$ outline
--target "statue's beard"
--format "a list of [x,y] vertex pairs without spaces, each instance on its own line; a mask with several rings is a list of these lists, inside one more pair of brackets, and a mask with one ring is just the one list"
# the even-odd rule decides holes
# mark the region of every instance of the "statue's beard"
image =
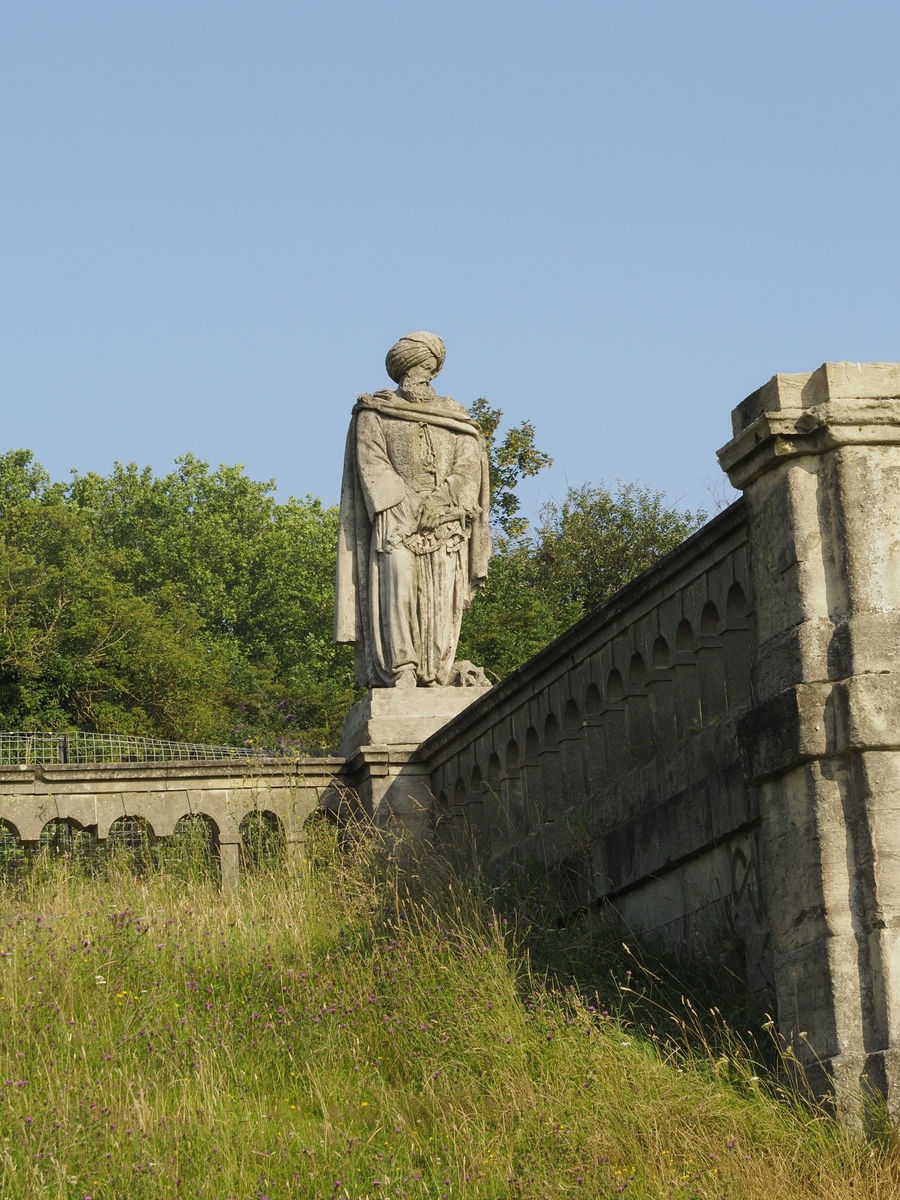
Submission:
[[398,389],[399,393],[405,398],[415,402],[427,402],[434,399],[435,394],[430,382],[426,381],[418,382],[403,380]]

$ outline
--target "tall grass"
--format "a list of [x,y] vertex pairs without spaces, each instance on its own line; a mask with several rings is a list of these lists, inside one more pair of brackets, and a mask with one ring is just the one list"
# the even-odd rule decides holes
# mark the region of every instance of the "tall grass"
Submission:
[[264,867],[246,875],[237,896],[219,894],[203,849],[196,872],[171,855],[135,863],[125,852],[106,860],[45,855],[0,888],[2,1197],[160,1197],[261,1198],[490,1197],[869,1197],[883,1200],[900,1195],[900,1172],[889,1138],[868,1143],[845,1136],[820,1112],[776,1091],[751,1052],[697,1015],[690,1037],[663,1011],[675,992],[622,952],[600,925],[559,929],[536,912],[503,915],[498,898],[436,859],[390,868],[362,842],[340,853],[327,830],[317,832],[307,862],[293,873]]

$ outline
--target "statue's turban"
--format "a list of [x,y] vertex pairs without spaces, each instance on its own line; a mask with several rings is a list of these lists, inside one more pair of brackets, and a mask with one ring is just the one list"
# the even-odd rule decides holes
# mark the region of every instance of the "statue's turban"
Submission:
[[441,338],[433,334],[421,331],[409,334],[399,340],[388,352],[385,362],[387,372],[391,379],[398,383],[410,369],[426,361],[432,354],[437,361],[437,374],[443,365],[446,354],[446,348]]

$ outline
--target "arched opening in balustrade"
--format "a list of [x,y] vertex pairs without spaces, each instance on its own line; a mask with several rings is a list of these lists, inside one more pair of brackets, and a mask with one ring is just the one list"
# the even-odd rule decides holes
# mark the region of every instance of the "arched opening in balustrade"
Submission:
[[38,846],[40,851],[54,855],[61,855],[71,853],[74,845],[76,827],[68,820],[61,818],[53,818],[44,825],[39,835]]
[[675,639],[675,655],[672,671],[675,689],[676,728],[678,736],[683,737],[696,733],[702,725],[698,671],[695,655],[695,643],[693,630],[689,621],[685,618],[678,623]]
[[652,668],[655,670],[667,670],[670,665],[670,654],[668,644],[665,638],[660,635],[656,639],[653,645],[652,652]]
[[630,758],[624,701],[625,687],[620,671],[614,667],[608,672],[606,688],[606,699],[607,705],[603,720],[608,751],[606,768],[613,772],[626,769]]
[[159,840],[155,848],[160,864],[167,872],[180,878],[195,878],[218,880],[220,873],[218,837],[218,828],[215,822],[204,814],[190,813],[182,816],[176,823],[171,837]]
[[594,714],[600,711],[602,707],[602,698],[600,690],[596,683],[592,682],[587,688],[585,700],[585,708],[588,713]]
[[746,617],[748,608],[745,594],[740,582],[734,582],[729,589],[726,600],[726,616],[729,621],[743,621]]
[[95,849],[95,839],[90,831],[85,829],[76,820],[69,818],[53,818],[44,825],[39,836],[38,849],[42,852],[52,855],[72,855],[80,858],[88,856]]
[[569,698],[565,706],[563,716],[563,727],[567,732],[571,732],[579,730],[582,724],[581,715],[577,703],[573,698]]
[[502,771],[501,764],[499,756],[496,752],[492,752],[489,758],[487,772],[487,780],[492,789],[495,790],[499,784]]
[[454,794],[454,803],[457,807],[466,805],[467,795],[466,786],[464,780],[460,777],[457,781]]
[[17,830],[12,824],[6,821],[0,821],[0,878],[8,880],[14,878],[25,867],[26,854]]
[[505,805],[506,818],[510,829],[516,829],[524,826],[525,820],[523,802],[519,747],[515,739],[510,739],[507,745],[505,755],[505,768],[501,786],[501,796]]
[[701,611],[701,642],[696,652],[699,669],[702,721],[704,725],[710,724],[727,711],[728,705],[726,679],[718,609],[713,601],[708,600]]
[[501,777],[502,773],[500,758],[496,752],[491,752],[487,763],[486,788],[482,791],[486,802],[486,813],[492,844],[496,847],[498,837],[502,837],[501,827],[505,824],[503,814],[502,791]]
[[554,713],[550,711],[544,719],[542,750],[540,766],[530,798],[535,802],[533,813],[541,823],[552,822],[556,817],[557,810],[564,800],[559,749],[559,724]]
[[689,654],[694,652],[694,634],[690,623],[686,618],[681,620],[676,630],[676,652],[684,654]]
[[117,818],[111,825],[107,837],[107,847],[112,854],[126,859],[137,874],[147,870],[152,861],[155,842],[155,835],[148,821],[142,817],[130,815]]
[[355,821],[347,819],[342,811],[326,807],[321,807],[312,811],[302,824],[303,848],[303,855],[312,865],[324,868],[338,861],[342,852],[356,846],[363,835],[360,827]]
[[670,747],[676,738],[674,682],[671,671],[672,663],[668,642],[660,633],[654,640],[651,651],[651,674],[646,683],[649,699],[651,736],[657,749]]
[[525,753],[526,757],[531,757],[537,755],[540,749],[539,739],[536,731],[533,726],[529,726],[526,732],[525,743]]
[[240,870],[249,872],[275,869],[283,866],[286,859],[286,838],[282,823],[276,814],[267,810],[255,810],[245,815],[239,824],[240,847]]
[[639,652],[635,652],[630,659],[628,678],[628,694],[625,699],[627,736],[630,747],[632,765],[638,765],[648,760],[653,755],[653,737],[649,709],[649,702],[646,687],[646,667],[643,657]]
[[[485,807],[485,797],[483,787],[483,774],[479,765],[475,763],[470,776],[470,784],[465,812],[467,826],[470,835],[480,839],[489,834],[490,806]],[[488,826],[484,825],[486,816],[488,820]]]
[[729,589],[726,599],[726,622],[721,635],[724,651],[729,707],[740,707],[750,700],[750,665],[751,657],[747,599],[740,583],[735,581]]
[[713,637],[718,636],[719,630],[719,617],[718,610],[714,602],[710,600],[704,606],[701,613],[701,636],[708,637]]

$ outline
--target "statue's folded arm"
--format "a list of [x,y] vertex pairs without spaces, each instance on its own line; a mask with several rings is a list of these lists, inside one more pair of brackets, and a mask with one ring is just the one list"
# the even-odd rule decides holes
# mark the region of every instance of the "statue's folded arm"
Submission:
[[360,412],[357,418],[357,429],[356,448],[358,473],[370,520],[374,520],[375,515],[402,502],[407,497],[407,488],[404,481],[394,468],[389,458],[386,441],[380,419],[376,413]]

